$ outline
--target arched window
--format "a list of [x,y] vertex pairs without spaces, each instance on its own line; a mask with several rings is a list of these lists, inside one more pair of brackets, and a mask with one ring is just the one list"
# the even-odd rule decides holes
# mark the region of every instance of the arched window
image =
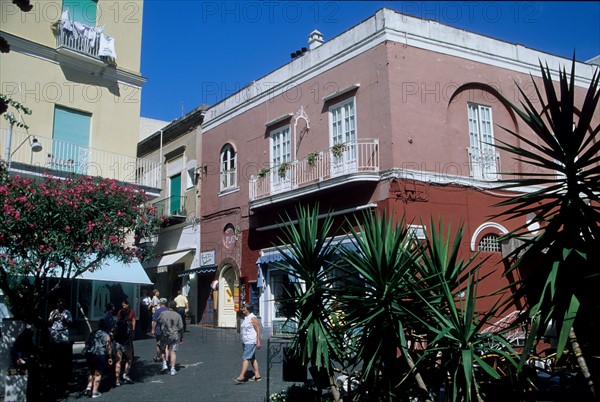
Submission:
[[499,241],[498,242],[499,237],[498,235],[491,233],[483,236],[480,240],[478,244],[478,250],[486,252],[501,252],[501,247]]
[[227,144],[221,149],[220,160],[220,190],[223,191],[229,190],[237,187],[237,156],[235,151],[232,145]]

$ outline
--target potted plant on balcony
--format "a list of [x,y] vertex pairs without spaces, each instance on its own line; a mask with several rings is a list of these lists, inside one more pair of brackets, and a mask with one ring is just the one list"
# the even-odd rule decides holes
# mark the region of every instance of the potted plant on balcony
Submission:
[[307,155],[307,162],[310,167],[314,167],[319,156],[319,154],[315,151],[311,152]]
[[332,153],[335,158],[342,158],[340,157],[344,154],[343,153],[347,148],[345,144],[343,143],[337,143],[339,144],[335,144],[331,149]]
[[264,178],[269,173],[270,169],[271,168],[260,168],[257,174],[259,178]]
[[290,163],[288,162],[283,162],[279,165],[278,170],[278,174],[280,178],[285,179],[287,170],[290,166]]

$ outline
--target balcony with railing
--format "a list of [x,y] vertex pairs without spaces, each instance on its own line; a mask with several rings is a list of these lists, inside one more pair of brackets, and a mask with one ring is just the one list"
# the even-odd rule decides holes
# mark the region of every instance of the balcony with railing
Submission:
[[258,175],[250,177],[250,199],[251,203],[270,197],[301,189],[308,190],[322,188],[352,181],[369,180],[369,181],[378,180],[380,164],[379,157],[379,139],[360,139],[355,141],[346,142],[324,150],[313,152],[302,158],[259,171]]
[[162,199],[153,203],[153,204],[157,209],[156,216],[161,217],[171,218],[176,217],[186,217],[187,213],[185,205],[186,197],[184,196],[173,196],[168,198]]
[[[12,135],[9,129],[3,127],[0,131],[0,141],[5,146],[2,158],[10,162],[11,170],[20,173],[48,173],[62,176],[70,174],[96,176],[113,179],[130,184],[134,184],[152,189],[161,190],[161,166],[159,162],[82,146],[64,141],[32,135],[26,132],[13,130]],[[37,147],[42,146],[41,152],[32,152],[31,143],[35,140]]]
[[103,27],[92,27],[77,22],[61,19],[53,25],[56,38],[56,48],[58,52],[74,58],[101,65],[106,63],[115,64],[116,54],[114,47],[114,39],[104,34]]

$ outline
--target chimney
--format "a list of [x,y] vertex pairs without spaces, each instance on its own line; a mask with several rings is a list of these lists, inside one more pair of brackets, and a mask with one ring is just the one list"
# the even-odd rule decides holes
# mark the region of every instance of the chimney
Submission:
[[309,35],[309,39],[308,41],[310,50],[312,50],[324,43],[323,36],[323,34],[319,32],[319,31],[315,29]]

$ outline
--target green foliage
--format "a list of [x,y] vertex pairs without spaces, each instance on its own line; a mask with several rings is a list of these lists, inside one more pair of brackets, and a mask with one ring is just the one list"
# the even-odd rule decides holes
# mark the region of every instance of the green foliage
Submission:
[[356,251],[349,249],[341,249],[343,262],[347,265],[346,271],[348,280],[344,283],[339,299],[345,313],[344,319],[351,334],[358,334],[356,354],[358,359],[363,362],[363,380],[366,384],[366,388],[380,392],[382,397],[394,399],[397,386],[404,374],[398,368],[397,350],[407,345],[404,328],[411,327],[406,321],[409,316],[408,311],[413,308],[416,267],[416,256],[410,249],[411,237],[407,235],[403,219],[394,224],[393,217],[388,217],[384,214],[374,216],[362,214],[362,222],[357,219],[355,223],[356,229],[352,229],[351,235]]
[[459,259],[459,246],[462,240],[464,231],[461,224],[454,234],[449,226],[446,236],[442,236],[442,223],[440,219],[438,230],[431,219],[429,233],[422,248],[418,276],[424,279],[420,284],[423,288],[415,294],[425,303],[422,310],[408,310],[413,318],[422,324],[424,333],[428,334],[428,346],[424,351],[420,365],[435,367],[441,379],[448,373],[453,383],[444,385],[452,401],[462,400],[471,401],[479,390],[478,382],[482,380],[499,379],[501,374],[487,362],[484,356],[499,356],[512,365],[516,365],[514,360],[515,352],[502,335],[506,330],[486,333],[482,330],[495,321],[503,305],[500,301],[483,314],[476,309],[477,293],[477,285],[483,278],[479,278],[479,269],[482,262],[476,262],[476,254],[466,261]]
[[[143,250],[136,247],[134,239],[138,236],[146,237],[158,232],[160,222],[154,217],[155,211],[153,207],[144,205],[148,198],[139,188],[122,186],[114,180],[94,178],[87,176],[63,179],[47,177],[35,181],[17,176],[10,177],[4,165],[0,166],[0,203],[4,206],[0,212],[0,260],[0,287],[7,295],[16,316],[29,322],[35,322],[41,306],[51,289],[45,289],[45,277],[56,277],[62,280],[74,278],[88,270],[93,271],[105,258],[112,257],[126,263],[135,258],[143,258]],[[33,283],[25,286],[20,284],[21,278],[29,277]]]
[[22,120],[17,118],[12,111],[8,111],[9,106],[15,109],[19,115],[25,114],[26,115],[31,115],[32,111],[20,103],[3,94],[0,94],[0,112],[8,123],[12,126],[16,126],[20,128],[28,129],[29,128]]
[[[330,374],[332,370],[332,361],[339,353],[340,341],[331,324],[332,284],[334,280],[332,272],[336,246],[329,235],[332,231],[333,220],[329,215],[320,223],[318,217],[318,205],[313,208],[299,206],[297,210],[297,224],[291,224],[283,228],[283,236],[279,238],[280,244],[287,244],[285,248],[277,247],[284,258],[284,263],[279,264],[279,268],[295,278],[295,292],[283,303],[291,303],[293,308],[289,313],[290,319],[298,324],[298,329],[291,348],[292,354],[304,364],[310,363],[316,367],[324,367]],[[288,214],[285,220],[294,222]]]
[[552,319],[556,323],[559,336],[558,355],[562,353],[572,326],[578,327],[578,334],[591,343],[599,326],[600,304],[596,295],[600,282],[600,255],[598,246],[600,214],[600,142],[596,139],[600,129],[597,117],[600,94],[598,69],[594,74],[586,93],[579,104],[575,91],[575,60],[568,76],[564,68],[560,71],[558,86],[553,82],[549,68],[541,65],[543,91],[534,83],[540,112],[526,96],[521,108],[511,103],[512,108],[536,136],[533,138],[505,129],[523,145],[513,145],[505,142],[499,147],[512,154],[523,163],[536,169],[530,173],[521,173],[519,177],[504,181],[502,188],[511,189],[526,186],[539,186],[538,190],[522,194],[499,204],[507,209],[502,216],[522,219],[532,212],[536,214],[535,222],[539,222],[542,228],[538,235],[529,234],[525,224],[511,232],[508,237],[521,241],[513,254],[514,262],[511,269],[521,269],[523,278],[518,295],[529,297],[530,305],[529,315],[533,321],[531,335],[528,340],[528,347],[532,347],[536,336],[541,336]]

